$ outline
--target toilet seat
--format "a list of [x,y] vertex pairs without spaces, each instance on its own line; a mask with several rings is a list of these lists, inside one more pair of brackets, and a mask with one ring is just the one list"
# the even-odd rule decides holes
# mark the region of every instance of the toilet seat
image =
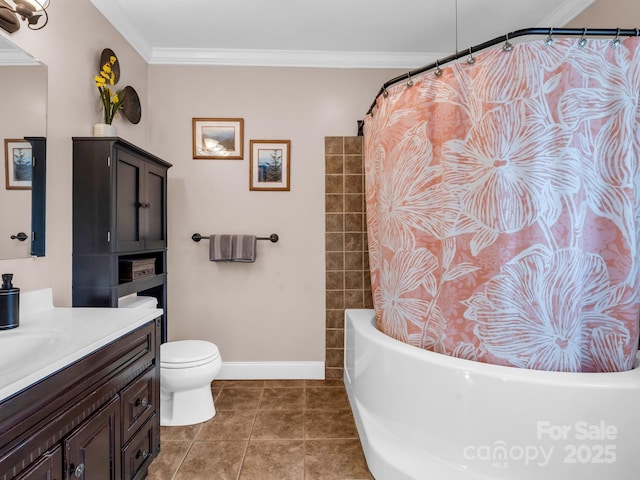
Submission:
[[164,343],[160,346],[160,362],[161,368],[176,369],[195,367],[216,361],[220,356],[219,351],[216,345],[210,342],[199,340],[182,340]]

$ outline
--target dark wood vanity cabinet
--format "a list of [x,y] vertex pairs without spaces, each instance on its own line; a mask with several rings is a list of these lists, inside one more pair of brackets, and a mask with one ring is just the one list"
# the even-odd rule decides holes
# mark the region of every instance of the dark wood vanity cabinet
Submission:
[[137,480],[145,477],[149,465],[160,449],[159,424],[159,341],[160,321],[156,319],[0,403],[0,480],[62,480],[66,479]]
[[[162,341],[166,341],[167,205],[167,172],[172,165],[120,138],[75,137],[73,141],[73,306],[89,306],[118,307],[118,298],[134,293],[158,298],[158,307],[164,309]],[[123,276],[123,269],[136,261],[152,262],[154,273],[134,280]]]

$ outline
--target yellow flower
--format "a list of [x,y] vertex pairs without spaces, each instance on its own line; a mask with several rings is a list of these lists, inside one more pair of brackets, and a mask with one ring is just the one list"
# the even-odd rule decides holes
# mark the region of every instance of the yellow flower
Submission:
[[124,91],[114,93],[107,85],[114,85],[116,80],[116,74],[112,67],[117,61],[116,56],[110,56],[109,61],[103,64],[98,75],[94,76],[95,85],[97,86],[103,108],[103,114],[104,122],[108,124],[112,123],[113,119],[119,110],[123,107]]

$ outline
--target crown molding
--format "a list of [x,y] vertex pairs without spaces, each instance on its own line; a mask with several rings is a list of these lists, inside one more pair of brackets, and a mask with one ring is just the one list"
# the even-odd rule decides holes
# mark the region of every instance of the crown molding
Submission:
[[0,49],[0,66],[29,66],[40,65],[42,64],[28,54],[18,49],[12,50],[8,50]]
[[118,3],[111,0],[89,0],[94,6],[105,18],[140,55],[148,64],[151,57],[152,47],[136,28],[119,6]]
[[594,3],[597,0],[565,0],[559,4],[557,8],[546,17],[540,24],[548,26],[548,25],[560,27],[568,23]]
[[275,50],[225,49],[198,49],[158,48],[153,50],[149,63],[154,64],[240,66],[335,68],[412,69],[440,58],[446,54],[424,52],[420,53],[410,52],[393,53],[389,52],[353,52],[331,51]]

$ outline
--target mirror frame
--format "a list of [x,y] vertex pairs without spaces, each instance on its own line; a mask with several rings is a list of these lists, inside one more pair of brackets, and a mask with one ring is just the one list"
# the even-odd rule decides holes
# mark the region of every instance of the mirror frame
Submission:
[[46,137],[24,137],[32,146],[33,161],[32,168],[31,230],[31,255],[38,257],[45,256],[46,224]]

